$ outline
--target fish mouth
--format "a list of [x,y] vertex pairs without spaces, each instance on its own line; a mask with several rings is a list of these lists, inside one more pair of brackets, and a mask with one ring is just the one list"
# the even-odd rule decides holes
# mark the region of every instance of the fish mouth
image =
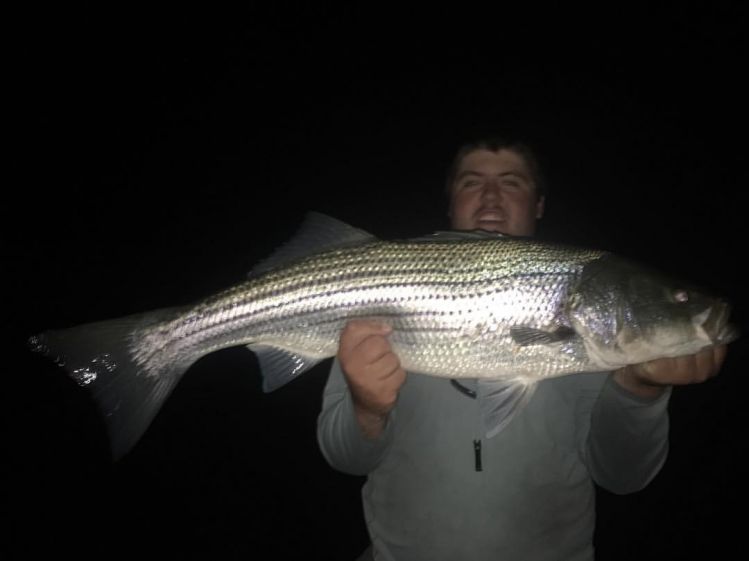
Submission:
[[727,344],[738,338],[739,334],[737,328],[728,322],[730,314],[730,306],[724,302],[719,302],[698,316],[701,320],[701,316],[706,316],[699,326],[702,329],[713,344]]
[[721,345],[730,343],[734,341],[739,338],[740,334],[739,329],[735,326],[730,324],[726,324],[716,337],[716,343]]

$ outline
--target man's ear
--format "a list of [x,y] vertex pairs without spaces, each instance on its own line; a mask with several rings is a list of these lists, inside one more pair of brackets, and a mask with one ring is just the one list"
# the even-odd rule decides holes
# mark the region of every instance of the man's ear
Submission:
[[545,196],[540,196],[536,204],[536,219],[541,219],[543,216],[545,208]]

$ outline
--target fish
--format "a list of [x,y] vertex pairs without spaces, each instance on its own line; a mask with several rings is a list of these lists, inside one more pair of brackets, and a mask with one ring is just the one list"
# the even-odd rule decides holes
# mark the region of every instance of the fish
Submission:
[[497,435],[528,402],[540,380],[583,372],[608,372],[626,365],[698,352],[706,346],[727,344],[739,336],[729,319],[730,304],[706,291],[606,251],[483,232],[441,231],[411,239],[384,240],[321,213],[309,212],[293,238],[256,266],[242,282],[191,304],[39,333],[29,338],[29,347],[56,362],[81,386],[87,389],[105,421],[113,459],[120,459],[135,446],[186,371],[202,356],[229,347],[246,346],[257,355],[265,393],[277,390],[337,352],[340,334],[348,320],[375,319],[391,325],[390,343],[406,371],[445,378],[477,380],[477,395],[487,437]]

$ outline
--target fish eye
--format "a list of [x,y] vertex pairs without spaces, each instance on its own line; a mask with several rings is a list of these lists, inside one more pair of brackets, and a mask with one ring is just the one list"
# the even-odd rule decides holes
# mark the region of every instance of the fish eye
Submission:
[[685,290],[677,290],[673,295],[676,302],[683,303],[685,303],[689,301],[689,295],[687,291]]

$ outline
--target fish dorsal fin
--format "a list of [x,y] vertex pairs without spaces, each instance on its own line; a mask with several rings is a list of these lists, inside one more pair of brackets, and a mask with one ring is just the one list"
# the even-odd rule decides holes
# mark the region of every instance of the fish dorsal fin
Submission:
[[477,396],[484,426],[486,437],[490,438],[502,431],[530,400],[537,386],[536,382],[530,382],[524,379],[518,379],[511,381],[480,380],[477,387]]
[[256,354],[262,375],[263,381],[263,391],[269,393],[283,386],[313,367],[323,359],[305,356],[269,345],[257,344],[252,344],[247,347]]
[[541,345],[545,345],[557,343],[568,340],[576,336],[576,332],[572,329],[564,325],[552,330],[544,330],[526,326],[515,326],[510,329],[511,337],[515,343],[521,346]]
[[312,211],[306,214],[302,223],[292,238],[282,245],[269,257],[257,264],[251,271],[250,276],[255,276],[305,257],[325,251],[373,241],[377,239],[375,236],[322,213]]

